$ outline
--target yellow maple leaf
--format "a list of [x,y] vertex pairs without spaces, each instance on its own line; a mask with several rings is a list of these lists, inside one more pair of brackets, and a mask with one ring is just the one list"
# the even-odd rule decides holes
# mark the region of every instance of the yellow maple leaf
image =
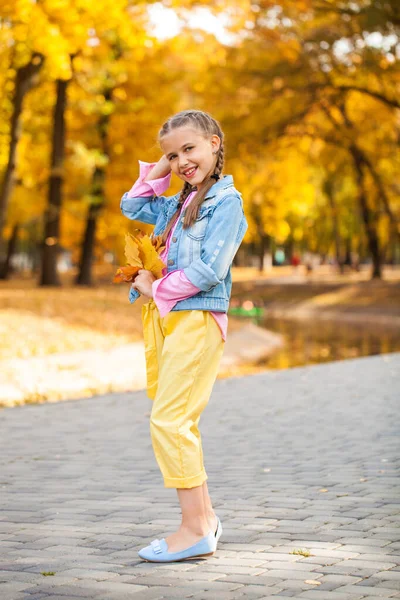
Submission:
[[143,269],[143,263],[139,253],[139,250],[136,238],[130,234],[126,234],[125,239],[125,254],[127,261],[128,265],[133,266],[137,266]]
[[151,239],[147,236],[145,236],[139,240],[139,253],[143,263],[143,268],[152,272],[157,278],[157,279],[162,277],[162,271],[165,267],[165,265],[160,258],[157,251],[153,245]]
[[144,269],[151,271],[157,279],[162,277],[162,272],[165,267],[165,265],[158,255],[163,250],[165,246],[161,246],[161,236],[156,236],[157,240],[148,236],[139,229],[135,229],[133,234],[129,233],[125,235],[125,254],[127,262],[127,266],[118,268],[113,280],[116,283],[134,281],[138,271]]

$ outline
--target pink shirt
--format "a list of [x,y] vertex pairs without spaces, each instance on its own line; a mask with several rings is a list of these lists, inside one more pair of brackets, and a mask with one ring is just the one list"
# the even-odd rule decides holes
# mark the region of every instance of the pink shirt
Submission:
[[[159,310],[161,317],[164,317],[175,305],[178,301],[183,300],[196,294],[201,290],[196,286],[192,284],[181,269],[175,270],[168,273],[166,267],[163,271],[163,277],[153,282],[152,286],[153,298]],[[144,182],[143,180],[156,163],[147,163],[139,160],[140,173],[138,179],[129,191],[128,197],[141,196],[162,195],[169,186],[171,177],[171,173],[162,178],[151,180]],[[228,318],[226,313],[211,311],[212,315],[216,321],[220,329],[223,340],[226,341],[227,332]],[[166,241],[166,246],[160,257],[165,263],[167,258],[173,234],[178,223],[178,219],[170,232]],[[185,200],[182,210],[189,204],[196,192],[192,192]]]

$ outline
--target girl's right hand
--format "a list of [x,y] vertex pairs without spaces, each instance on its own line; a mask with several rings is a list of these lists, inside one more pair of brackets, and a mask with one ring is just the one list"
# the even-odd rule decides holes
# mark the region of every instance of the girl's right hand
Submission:
[[152,180],[162,178],[169,174],[171,171],[170,163],[164,154],[155,165],[149,172],[146,176],[143,181]]

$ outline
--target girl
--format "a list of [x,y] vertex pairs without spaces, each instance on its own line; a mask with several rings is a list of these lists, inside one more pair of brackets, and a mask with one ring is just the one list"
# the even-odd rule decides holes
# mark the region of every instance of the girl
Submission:
[[[161,256],[166,266],[163,277],[157,280],[149,270],[140,270],[130,290],[130,301],[134,302],[141,293],[149,300],[142,308],[147,374],[147,392],[153,403],[150,421],[151,438],[156,459],[162,473],[165,487],[176,488],[183,519],[178,531],[161,540],[155,540],[148,546],[139,551],[139,556],[148,561],[169,562],[213,554],[222,531],[221,523],[213,510],[207,487],[200,433],[198,427],[200,417],[209,399],[216,377],[226,338],[228,308],[232,285],[231,264],[247,229],[241,196],[234,187],[232,176],[222,174],[224,159],[224,136],[218,123],[208,113],[191,110],[181,112],[168,119],[159,132],[159,142],[164,156],[156,163],[140,163],[140,176],[130,191],[121,198],[121,210],[128,218],[155,225],[153,235],[166,246]],[[169,185],[172,171],[185,183],[181,192],[171,198],[162,195]]]

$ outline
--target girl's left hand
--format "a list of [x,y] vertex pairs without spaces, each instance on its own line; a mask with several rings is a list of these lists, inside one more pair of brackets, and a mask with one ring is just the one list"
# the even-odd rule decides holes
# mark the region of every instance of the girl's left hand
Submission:
[[153,298],[152,288],[152,284],[156,279],[152,272],[144,269],[140,269],[134,281],[131,285],[132,288],[136,290],[141,294],[146,296],[150,298]]

